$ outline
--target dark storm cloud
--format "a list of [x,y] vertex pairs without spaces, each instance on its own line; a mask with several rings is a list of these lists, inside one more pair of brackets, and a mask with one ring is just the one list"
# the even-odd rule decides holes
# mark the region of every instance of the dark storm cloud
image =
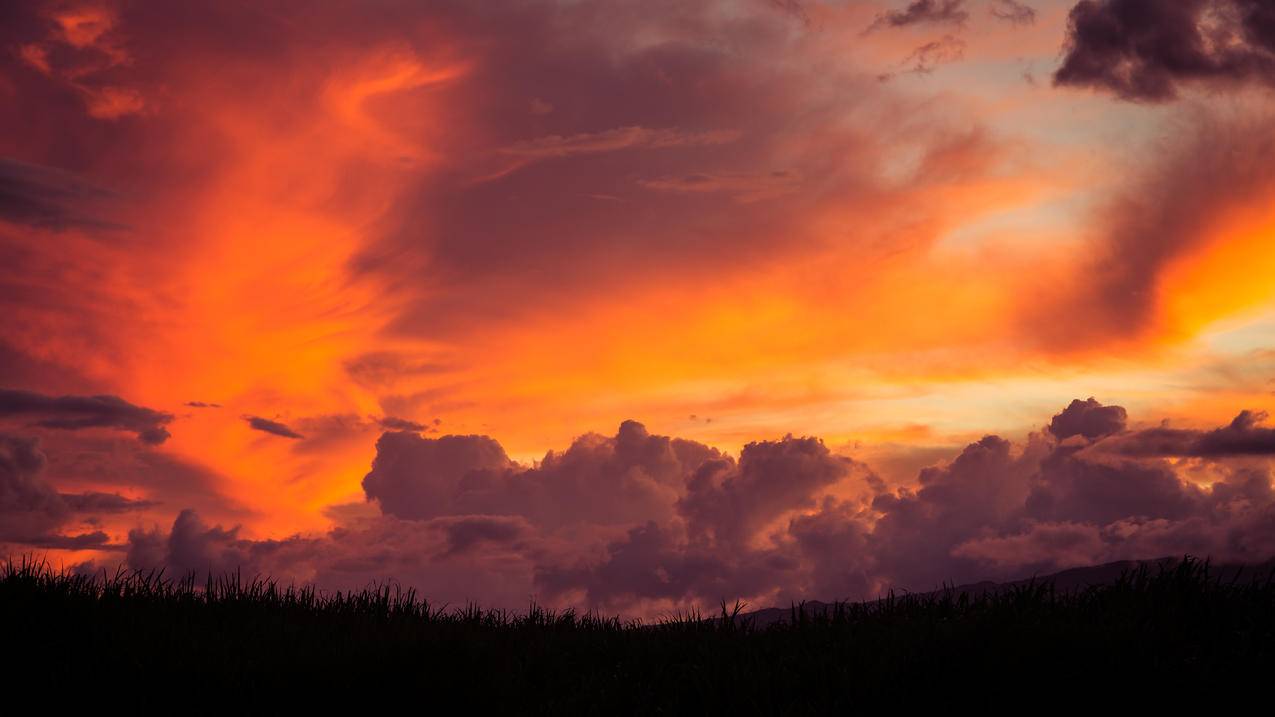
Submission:
[[252,429],[291,439],[303,439],[302,435],[294,431],[289,427],[283,423],[257,416],[248,415],[243,417],[244,419]]
[[926,23],[962,25],[969,19],[969,12],[964,8],[965,0],[913,0],[904,9],[884,12],[877,16],[868,31],[891,27],[897,28]]
[[1109,91],[1126,100],[1161,102],[1176,98],[1180,85],[1194,83],[1223,86],[1248,82],[1275,83],[1275,6],[1267,0],[1082,0],[1070,12],[1066,56],[1054,76],[1054,84],[1088,87]]
[[49,396],[29,391],[10,389],[0,389],[0,418],[14,418],[30,420],[31,425],[54,429],[76,430],[90,428],[112,428],[134,432],[142,443],[156,445],[163,443],[170,435],[164,426],[174,419],[170,414],[131,404],[118,397],[109,395],[83,396]]
[[66,171],[28,163],[0,156],[0,220],[41,228],[59,230],[80,226],[98,229],[119,227],[95,216],[89,211],[103,200],[110,197],[109,193]]

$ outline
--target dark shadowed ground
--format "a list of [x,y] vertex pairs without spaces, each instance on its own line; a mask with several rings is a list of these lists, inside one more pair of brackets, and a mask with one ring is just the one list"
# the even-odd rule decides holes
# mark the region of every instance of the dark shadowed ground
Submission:
[[[374,706],[414,713],[819,714],[941,703],[954,710],[1035,709],[1040,703],[1112,706],[1132,700],[1145,704],[1198,697],[1254,694],[1275,665],[1275,583],[1262,570],[1220,571],[1188,559],[1157,564],[1111,565],[1015,585],[961,589],[788,611],[789,619],[760,626],[737,615],[711,619],[693,615],[648,625],[535,609],[525,614],[435,608],[395,589],[326,595],[231,578],[199,586],[138,574],[102,578],[54,574],[40,565],[10,565],[0,578],[0,611],[14,689],[68,707],[72,703],[149,710],[262,712],[299,711],[316,703],[326,712],[353,699],[362,714]],[[1115,574],[1114,579],[1082,588],[1090,578]]]

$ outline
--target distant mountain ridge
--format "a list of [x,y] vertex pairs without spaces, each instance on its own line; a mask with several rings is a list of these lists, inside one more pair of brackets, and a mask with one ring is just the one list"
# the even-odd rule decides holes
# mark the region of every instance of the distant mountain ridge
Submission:
[[[1145,567],[1152,571],[1173,568],[1181,562],[1181,558],[1163,557],[1155,559],[1118,561],[1097,565],[1072,568],[1055,573],[1005,582],[983,581],[946,588],[919,592],[895,591],[895,597],[907,595],[925,596],[943,593],[950,590],[956,593],[974,595],[999,592],[1031,584],[1052,583],[1056,591],[1069,592],[1115,583],[1125,573]],[[794,607],[800,606],[807,614],[822,614],[831,610],[838,602],[806,601],[789,607],[772,607],[738,614],[737,620],[751,621],[756,628],[789,621]],[[1275,575],[1275,558],[1259,563],[1241,563],[1209,565],[1209,575],[1222,582],[1267,578]]]

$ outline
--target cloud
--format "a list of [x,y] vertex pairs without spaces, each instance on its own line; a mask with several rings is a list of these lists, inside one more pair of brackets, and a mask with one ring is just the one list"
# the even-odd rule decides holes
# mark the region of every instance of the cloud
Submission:
[[715,130],[699,132],[691,132],[673,128],[651,128],[636,126],[629,126],[593,133],[583,133],[569,136],[553,135],[518,142],[499,151],[504,154],[530,160],[570,157],[576,155],[635,149],[653,149],[724,144],[732,142],[739,138],[739,132],[731,130]]
[[908,72],[923,74],[931,73],[937,65],[953,62],[962,58],[966,45],[964,41],[952,35],[946,35],[940,39],[926,43],[916,48],[901,64],[911,66]]
[[197,408],[221,408],[220,404],[197,401],[187,401],[184,405]]
[[[1174,313],[1175,296],[1180,290],[1173,273],[1185,261],[1204,256],[1224,243],[1233,242],[1240,251],[1259,252],[1258,244],[1244,245],[1247,234],[1264,231],[1265,217],[1259,214],[1275,195],[1275,139],[1265,128],[1268,123],[1264,112],[1225,112],[1201,106],[1174,121],[1164,136],[1146,150],[1144,163],[1131,171],[1131,177],[1113,198],[1097,206],[1089,229],[1093,242],[1069,275],[1053,289],[1042,289],[1036,302],[1028,302],[1019,320],[1033,340],[1053,351],[1093,351],[1184,332],[1183,318]],[[1247,285],[1241,270],[1212,286],[1181,288],[1187,292],[1201,290],[1220,307],[1213,316],[1251,308],[1259,299],[1245,299],[1245,291],[1262,298],[1258,289]]]
[[647,189],[688,194],[701,193],[723,193],[734,197],[741,202],[761,201],[801,190],[802,178],[795,173],[782,170],[763,173],[698,173],[640,180],[639,184]]
[[46,460],[35,439],[25,439],[9,436],[0,436],[0,516],[0,540],[32,540],[56,530],[69,518],[69,509],[52,486],[42,478]]
[[118,494],[98,492],[89,492],[76,494],[62,493],[61,497],[71,510],[80,513],[88,513],[107,514],[129,512],[157,506],[159,502],[148,500],[127,498]]
[[896,28],[922,24],[947,24],[963,26],[970,16],[964,8],[965,0],[913,0],[902,10],[894,10],[881,13],[868,28],[869,32],[885,28]]
[[[1021,445],[990,435],[970,444],[951,460],[923,469],[911,485],[887,487],[865,465],[837,455],[817,439],[792,437],[751,443],[735,458],[697,443],[650,433],[637,422],[624,422],[614,436],[587,435],[529,467],[510,460],[499,443],[484,435],[425,437],[405,432],[383,433],[364,490],[381,513],[332,512],[339,525],[326,534],[265,541],[244,538],[238,528],[211,527],[191,511],[180,514],[170,531],[136,529],[129,537],[130,565],[162,564],[196,572],[237,566],[334,587],[392,577],[422,588],[432,597],[476,599],[515,608],[533,594],[544,604],[590,606],[648,615],[677,607],[740,597],[758,604],[782,604],[791,599],[869,598],[887,589],[929,590],[942,583],[1014,578],[1075,565],[1189,553],[1229,561],[1261,561],[1275,554],[1275,497],[1268,465],[1238,462],[1221,455],[1204,456],[1216,481],[1200,486],[1179,466],[1152,456],[1116,454],[1100,447],[1139,434],[1124,428],[1125,411],[1090,400],[1073,402]],[[1198,436],[1255,429],[1255,415]]]
[[1275,84],[1275,8],[1264,0],[1181,0],[1177,2],[1157,2],[1146,0],[1084,0],[1073,7],[1069,16],[1066,56],[1054,76],[1055,85],[1087,87],[1109,91],[1128,101],[1163,102],[1177,98],[1179,87],[1185,84],[1206,84],[1212,87],[1231,87],[1250,82]]
[[249,415],[243,417],[252,429],[291,439],[301,439],[305,437],[294,431],[285,424],[272,420],[256,416]]
[[392,351],[381,351],[365,353],[345,361],[343,365],[346,372],[359,385],[373,389],[380,389],[392,386],[403,379],[425,375],[446,373],[454,368],[451,364],[436,357],[418,357]]
[[406,431],[421,432],[427,429],[425,425],[411,420],[390,416],[384,416],[378,420],[379,425],[387,430],[394,431]]
[[678,512],[687,522],[688,532],[693,539],[703,539],[722,546],[743,546],[761,527],[790,511],[813,508],[817,496],[825,489],[848,478],[858,470],[866,480],[867,470],[850,459],[832,454],[822,442],[815,438],[795,438],[790,435],[779,441],[753,442],[744,447],[737,462],[722,459],[705,462],[692,473],[686,483],[686,493],[678,502]]
[[110,193],[71,173],[57,169],[0,157],[0,220],[46,229],[63,230],[73,227],[87,227],[97,229],[120,228],[116,224],[102,219],[93,211]]
[[[271,571],[271,559],[280,560],[278,567],[285,566],[285,556],[303,554],[314,545],[313,541],[295,537],[279,541],[270,540],[256,541],[240,537],[238,528],[226,529],[219,525],[208,526],[195,510],[185,509],[178,514],[167,534],[157,529],[136,528],[128,532],[127,564],[142,570],[164,565],[178,576],[195,575],[221,575],[241,571],[250,576]],[[280,573],[279,578],[286,579],[286,574]]]
[[1034,24],[1036,19],[1036,12],[1034,8],[1017,0],[995,0],[989,9],[990,14],[997,18],[1008,22],[1016,26],[1020,26]]
[[30,420],[32,425],[50,429],[77,430],[89,428],[112,428],[134,432],[140,441],[149,445],[161,445],[170,435],[165,427],[174,417],[170,414],[131,404],[118,397],[109,395],[81,396],[48,396],[30,391],[11,389],[0,389],[0,418],[18,418]]
[[1261,426],[1268,418],[1267,413],[1243,410],[1227,426],[1207,431],[1171,428],[1166,426],[1141,430],[1104,441],[1094,447],[1094,451],[1105,451],[1134,456],[1176,456],[1206,458],[1245,456],[1275,456],[1275,428]]
[[511,545],[533,532],[528,522],[519,516],[457,516],[437,519],[431,522],[431,526],[446,534],[446,549],[442,552],[443,557],[450,557],[471,552],[485,546],[496,545]]
[[622,424],[613,438],[590,433],[578,438],[565,452],[550,452],[530,469],[511,462],[498,442],[486,436],[445,436],[430,439],[413,433],[391,432],[383,434],[377,444],[377,455],[362,485],[369,499],[375,499],[386,514],[416,520],[456,514],[506,514],[523,516],[540,526],[553,529],[566,525],[585,523],[615,525],[671,515],[688,473],[720,455],[716,450],[695,442],[650,435],[642,425],[631,421]]
[[0,543],[17,543],[24,546],[75,550],[104,547],[109,541],[107,534],[101,531],[76,535],[64,535],[59,533],[78,514],[119,513],[143,509],[155,505],[151,501],[130,499],[119,495],[98,492],[82,493],[59,493],[45,478],[47,460],[36,439],[0,434]]
[[1074,400],[1063,411],[1052,418],[1048,427],[1049,432],[1060,440],[1079,435],[1089,439],[1094,439],[1124,431],[1128,415],[1122,406],[1104,406],[1091,397],[1084,401]]

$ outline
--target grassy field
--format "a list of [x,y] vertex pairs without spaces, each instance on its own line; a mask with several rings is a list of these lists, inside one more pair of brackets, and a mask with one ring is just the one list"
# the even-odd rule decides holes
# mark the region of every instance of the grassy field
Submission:
[[175,691],[189,696],[183,711],[210,711],[221,700],[241,711],[273,711],[265,705],[362,696],[371,703],[391,695],[406,696],[414,713],[447,704],[512,713],[683,714],[795,714],[845,712],[872,704],[944,701],[969,707],[993,707],[1012,696],[1037,695],[1044,700],[1077,699],[1100,689],[1222,692],[1268,682],[1275,662],[1275,585],[1268,575],[1223,580],[1204,563],[1186,559],[1169,568],[1130,570],[1113,584],[1066,592],[1040,581],[980,595],[953,591],[837,605],[826,613],[812,614],[794,606],[787,621],[758,629],[737,616],[685,617],[648,624],[534,608],[522,614],[468,608],[443,610],[395,588],[328,594],[231,576],[200,584],[138,572],[96,578],[58,574],[40,562],[11,562],[0,571],[0,599],[7,655],[16,658],[6,677],[24,692],[157,706]]

